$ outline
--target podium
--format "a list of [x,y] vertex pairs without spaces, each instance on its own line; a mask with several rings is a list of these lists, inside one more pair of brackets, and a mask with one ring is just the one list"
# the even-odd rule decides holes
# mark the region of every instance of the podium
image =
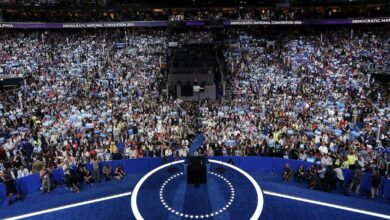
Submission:
[[207,182],[207,175],[205,162],[205,158],[202,156],[190,156],[189,158],[188,156],[187,176],[187,184],[193,184],[197,187],[201,184],[206,184]]

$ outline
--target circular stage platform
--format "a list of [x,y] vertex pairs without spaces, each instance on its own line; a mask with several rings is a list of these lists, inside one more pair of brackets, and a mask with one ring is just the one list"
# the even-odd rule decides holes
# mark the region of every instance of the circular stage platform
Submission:
[[[138,182],[133,191],[131,198],[131,208],[136,219],[238,219],[258,219],[263,209],[263,195],[260,187],[254,179],[249,174],[237,167],[229,164],[214,160],[210,160],[210,165],[208,168],[207,184],[202,184],[197,188],[191,184],[187,184],[186,175],[184,168],[184,160],[182,160],[161,166],[149,172]],[[221,173],[215,170],[222,165],[226,170]],[[168,172],[172,166],[176,168],[176,172]]]

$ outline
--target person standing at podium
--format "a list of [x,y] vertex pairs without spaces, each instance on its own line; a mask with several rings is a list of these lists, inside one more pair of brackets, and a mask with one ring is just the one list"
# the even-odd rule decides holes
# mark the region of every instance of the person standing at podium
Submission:
[[200,157],[199,156],[198,152],[195,151],[194,154],[195,159],[194,157],[191,161],[190,159],[190,165],[192,169],[193,179],[196,188],[198,188],[200,186],[201,178],[201,171],[203,163],[203,159]]

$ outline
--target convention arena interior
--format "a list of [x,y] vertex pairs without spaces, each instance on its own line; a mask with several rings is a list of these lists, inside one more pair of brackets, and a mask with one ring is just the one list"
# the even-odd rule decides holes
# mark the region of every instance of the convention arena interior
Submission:
[[176,220],[189,219],[241,220],[300,220],[304,219],[333,220],[390,220],[390,2],[385,0],[126,0],[2,0],[0,4],[0,219],[18,219],[61,220],[86,219]]

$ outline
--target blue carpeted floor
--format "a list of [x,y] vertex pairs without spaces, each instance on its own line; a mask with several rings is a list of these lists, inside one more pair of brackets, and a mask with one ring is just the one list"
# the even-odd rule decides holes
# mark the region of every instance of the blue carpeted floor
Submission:
[[[175,178],[165,187],[164,194],[165,200],[168,205],[181,213],[191,215],[204,215],[214,213],[222,209],[230,200],[231,192],[228,184],[221,179],[209,173],[207,185],[201,185],[198,189],[193,185],[187,185],[185,175]],[[217,215],[212,219],[249,219],[256,207],[256,195],[255,191],[250,182],[241,174],[231,169],[228,169],[221,175],[229,180],[234,188],[234,199],[230,206],[225,211]],[[141,188],[138,197],[138,204],[140,211],[145,219],[181,219],[181,217],[172,213],[162,206],[159,197],[159,193],[162,183],[171,175],[166,170],[162,170],[147,180]],[[210,168],[211,172],[216,166],[212,164]],[[255,199],[247,199],[254,197]],[[178,166],[179,170],[182,167]]]
[[345,196],[338,192],[337,190],[331,193],[313,190],[309,189],[307,184],[303,182],[301,183],[294,181],[288,182],[288,183],[281,181],[281,176],[276,174],[267,174],[260,172],[251,173],[251,174],[257,182],[261,183],[262,190],[265,190],[298,197],[334,204],[360,209],[368,211],[378,212],[390,215],[390,202],[382,198],[377,198],[376,200],[372,200],[366,197],[360,195],[352,194],[349,196]]
[[327,207],[319,206],[307,203],[299,202],[292,200],[285,199],[277,197],[265,195],[265,203],[263,211],[260,219],[269,220],[291,219],[294,220],[312,219],[335,220],[377,220],[382,219],[369,216],[355,213]]
[[[117,194],[131,191],[137,182],[144,174],[130,174],[132,175],[127,175],[123,181],[112,180],[105,182],[97,183],[92,186],[88,185],[83,185],[80,193],[74,193],[67,189],[63,186],[59,186],[54,189],[51,193],[47,193],[43,194],[40,192],[33,193],[26,196],[24,201],[16,201],[12,206],[2,210],[0,210],[0,218],[8,217],[18,215],[25,214],[31,212],[41,211],[42,210],[75,203]],[[76,210],[76,214],[78,212],[78,208],[70,211],[72,212]]]
[[[10,207],[0,210],[0,218],[10,217],[60,206],[121,193],[132,191],[135,185],[144,174],[130,174],[122,181],[113,181],[99,183],[92,186],[84,186],[81,192],[77,194],[71,192],[63,187],[59,187],[49,194],[34,193],[26,197],[25,201],[16,203]],[[198,189],[185,184],[184,175],[173,179],[168,183],[164,192],[166,202],[176,209],[181,211],[195,214],[217,209],[228,200],[230,194],[227,185],[219,178],[211,176],[207,185]],[[262,172],[254,172],[250,173],[259,183],[263,190],[275,192],[315,200],[390,215],[390,203],[382,199],[372,200],[355,195],[347,197],[337,193],[328,193],[307,189],[306,184],[293,182],[285,183],[281,181],[281,176]],[[268,195],[264,195],[264,206],[261,218],[266,220],[279,219],[322,219],[326,220],[333,219],[357,220],[380,219],[365,215],[311,204]],[[87,205],[63,210],[36,216],[31,219],[134,219],[130,206],[130,196],[119,198]],[[154,175],[144,183],[139,194],[139,209],[146,219],[180,219],[179,217],[166,210],[160,202],[158,193],[163,182],[172,175],[164,169]],[[235,197],[234,201],[227,211],[213,219],[247,219],[255,208],[254,192],[247,180],[231,169],[222,174],[231,182],[235,190]]]

